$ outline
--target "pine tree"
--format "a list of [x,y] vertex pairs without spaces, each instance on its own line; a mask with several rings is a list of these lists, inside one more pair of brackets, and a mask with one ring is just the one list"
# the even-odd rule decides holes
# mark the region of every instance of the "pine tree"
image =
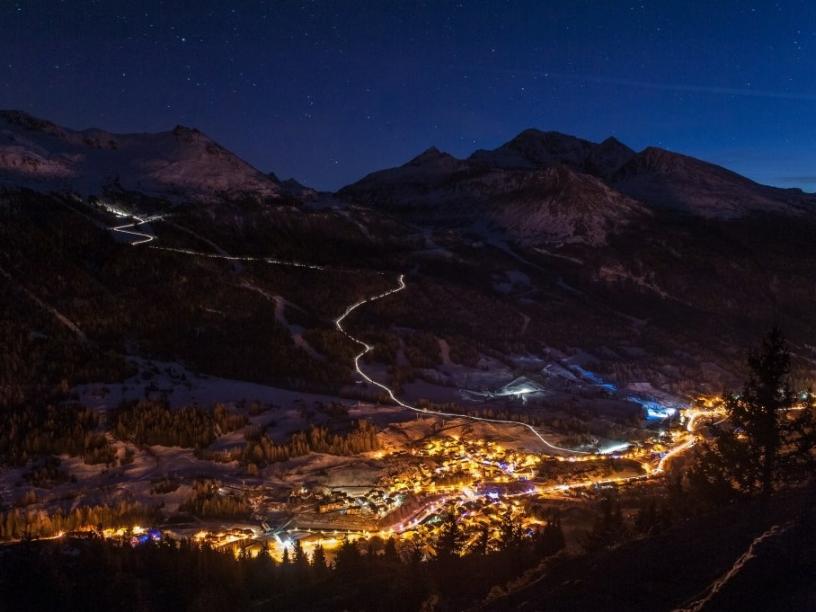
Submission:
[[[813,413],[813,396],[807,393],[804,400],[798,399],[790,382],[791,360],[787,344],[779,328],[774,327],[763,340],[758,350],[748,357],[749,375],[741,393],[728,395],[724,399],[728,417],[722,425],[712,426],[713,439],[703,444],[694,464],[688,473],[689,484],[700,496],[714,503],[725,502],[736,496],[759,494],[766,500],[778,484],[788,479],[813,474],[807,470],[813,466],[813,452],[815,441]],[[805,404],[803,410],[791,411],[800,401]]]
[[294,573],[295,577],[298,582],[303,582],[307,579],[309,572],[309,561],[300,540],[296,540],[293,546],[294,557],[293,562]]
[[500,545],[503,550],[513,548],[521,542],[523,535],[520,525],[513,518],[511,509],[509,509],[503,514],[499,528],[500,534]]
[[485,556],[489,553],[490,541],[490,531],[489,526],[485,524],[480,527],[479,536],[476,542],[474,552],[479,555]]
[[444,561],[448,561],[454,558],[460,554],[465,538],[459,527],[456,515],[451,512],[444,517],[440,530],[440,534],[436,542],[435,550],[437,559]]
[[587,535],[584,542],[584,547],[591,551],[609,547],[620,541],[625,536],[625,526],[620,505],[617,498],[617,493],[609,492],[604,495],[598,504],[592,530]]
[[542,530],[538,534],[535,543],[535,552],[542,557],[546,557],[556,553],[564,548],[566,543],[565,538],[561,524],[560,515],[556,512],[551,516]]
[[392,535],[387,541],[384,548],[383,560],[389,564],[398,564],[400,561],[396,546],[396,540]]
[[362,564],[361,556],[357,547],[346,537],[340,547],[337,554],[335,562],[335,567],[336,571],[339,576],[348,577],[356,575],[361,568]]
[[311,565],[313,577],[318,581],[325,579],[329,573],[324,547],[319,542],[315,547],[312,557]]

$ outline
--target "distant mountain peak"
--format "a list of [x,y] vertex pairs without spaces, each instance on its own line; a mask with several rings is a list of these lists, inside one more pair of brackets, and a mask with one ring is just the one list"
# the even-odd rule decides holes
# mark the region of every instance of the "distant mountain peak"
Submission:
[[174,127],[172,131],[173,135],[178,137],[203,136],[206,138],[201,131],[196,128],[186,126],[179,124]]
[[[478,150],[463,161],[432,147],[402,166],[373,173],[340,191],[340,196],[360,202],[443,216],[454,222],[480,215],[490,215],[518,237],[534,241],[534,234],[566,241],[580,237],[589,242],[600,243],[608,233],[643,215],[649,208],[668,208],[706,217],[735,218],[754,212],[794,214],[816,209],[816,197],[764,186],[719,166],[657,147],[649,147],[638,153],[612,136],[598,143],[558,132],[531,128],[523,131],[506,143],[492,150]],[[524,214],[538,221],[523,222]],[[581,227],[593,227],[591,232],[581,232]]]
[[610,136],[603,140],[600,144],[600,146],[608,145],[609,146],[622,146],[628,148],[619,140],[614,136]]
[[594,147],[587,158],[585,164],[587,170],[591,173],[606,179],[612,176],[631,159],[636,155],[636,152],[615,138],[610,136],[599,144]]
[[24,111],[11,109],[9,110],[0,110],[0,119],[9,126],[16,126],[25,130],[55,134],[65,131],[61,127],[50,121],[36,117]]
[[508,142],[505,146],[514,143],[543,142],[554,144],[569,143],[578,142],[590,144],[589,141],[561,132],[553,130],[542,130],[535,128],[527,128],[521,132]]
[[130,134],[114,134],[99,129],[71,130],[21,111],[0,111],[0,185],[19,186],[48,191],[70,191],[87,195],[100,195],[113,186],[154,196],[175,199],[211,200],[249,195],[263,198],[279,196],[280,190],[278,182],[266,176],[195,128],[179,125],[169,132]]
[[406,165],[410,165],[417,166],[442,161],[457,160],[451,155],[442,151],[435,146],[431,146],[421,153],[409,161]]
[[550,166],[561,163],[577,167],[581,167],[595,145],[589,141],[555,131],[543,131],[532,128],[523,131],[506,143],[493,150],[478,150],[468,158],[473,161],[503,168],[530,168]]
[[805,211],[813,211],[816,206],[813,196],[805,194],[799,194],[762,185],[723,167],[689,156],[651,145],[635,155],[615,173],[610,182],[620,191],[656,207],[668,208],[707,217],[736,218],[752,212],[765,213],[800,214]]

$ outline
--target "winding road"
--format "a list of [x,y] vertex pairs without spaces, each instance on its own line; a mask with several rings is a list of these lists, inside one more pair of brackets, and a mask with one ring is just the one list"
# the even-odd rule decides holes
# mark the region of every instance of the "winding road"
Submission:
[[348,338],[363,348],[354,358],[355,371],[367,382],[385,391],[392,402],[400,406],[418,413],[449,418],[461,418],[473,421],[520,426],[529,430],[550,450],[570,454],[592,454],[587,452],[558,446],[545,439],[532,425],[518,421],[486,418],[463,414],[420,408],[405,402],[397,397],[392,389],[386,385],[371,378],[361,367],[360,362],[361,358],[371,351],[374,347],[349,333],[343,325],[344,320],[353,312],[360,307],[366,304],[405,290],[407,286],[404,279],[404,274],[400,274],[398,278],[398,286],[382,293],[362,299],[347,307],[343,314],[335,320],[336,328]]
[[[364,298],[348,306],[345,310],[334,322],[337,329],[353,342],[363,348],[354,358],[354,367],[358,375],[367,382],[383,390],[394,404],[421,414],[449,418],[465,419],[472,421],[517,426],[527,429],[549,450],[561,454],[588,455],[593,453],[561,447],[550,442],[530,424],[519,421],[504,419],[494,419],[422,408],[410,404],[398,398],[393,389],[369,376],[361,367],[361,358],[372,350],[373,346],[354,336],[342,324],[350,314],[362,306],[402,291],[407,288],[403,274],[399,274],[397,286],[385,292]],[[319,270],[328,270],[326,266],[268,257],[238,256],[230,255],[225,252],[217,253],[210,253],[187,249],[150,245],[153,249],[199,257],[237,261],[261,262],[273,265],[279,265]],[[133,230],[133,228],[154,221],[162,220],[163,216],[143,217],[131,215],[135,222],[112,227],[112,231],[136,237],[129,245],[138,246],[153,242],[158,236]]]
[[157,238],[155,235],[132,230],[132,228],[146,224],[152,221],[161,220],[163,217],[159,215],[156,216],[143,218],[135,215],[130,215],[135,221],[127,224],[111,227],[111,231],[117,232],[137,238],[129,244],[133,247],[151,242]]

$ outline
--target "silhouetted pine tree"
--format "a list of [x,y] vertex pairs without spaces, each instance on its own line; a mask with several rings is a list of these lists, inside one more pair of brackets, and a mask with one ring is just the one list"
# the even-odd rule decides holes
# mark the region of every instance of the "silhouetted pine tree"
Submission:
[[444,518],[440,530],[440,534],[436,542],[435,549],[436,558],[443,563],[448,562],[460,554],[465,540],[465,535],[459,527],[456,515],[452,513],[447,513]]
[[[689,484],[702,497],[714,503],[722,503],[736,496],[759,493],[766,500],[777,485],[787,480],[809,475],[806,470],[813,467],[814,440],[813,397],[808,393],[801,399],[792,389],[790,380],[791,360],[787,344],[780,329],[775,326],[763,340],[758,350],[748,357],[749,375],[741,393],[724,397],[728,418],[722,425],[712,426],[713,438],[702,445],[696,461],[688,472]],[[790,411],[800,402],[804,404],[804,410]]]
[[311,566],[314,579],[318,582],[323,582],[329,574],[329,569],[327,564],[327,560],[323,546],[319,542],[316,546],[312,556]]
[[587,535],[584,542],[584,548],[591,551],[607,548],[621,541],[625,535],[625,526],[620,505],[615,492],[608,492],[601,499],[597,506],[595,518],[592,529]]
[[500,546],[502,550],[506,550],[514,548],[520,544],[523,534],[521,527],[513,518],[511,510],[509,508],[502,516],[499,528],[500,532]]
[[475,545],[474,551],[477,555],[486,556],[490,549],[490,530],[487,524],[481,526],[478,538]]

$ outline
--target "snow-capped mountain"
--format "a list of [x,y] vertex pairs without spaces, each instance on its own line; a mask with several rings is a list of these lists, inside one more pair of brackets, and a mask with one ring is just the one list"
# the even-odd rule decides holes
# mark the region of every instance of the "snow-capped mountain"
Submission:
[[620,191],[654,206],[674,209],[706,217],[735,218],[752,213],[767,213],[800,214],[816,208],[816,197],[794,189],[780,189],[761,185],[722,167],[687,156],[650,146],[629,159],[611,178],[611,184]]
[[628,225],[632,220],[655,210],[668,210],[709,218],[732,219],[760,212],[790,215],[812,214],[816,207],[816,195],[764,186],[721,167],[686,156],[651,147],[638,153],[611,137],[598,144],[565,134],[528,129],[495,150],[479,150],[462,160],[432,148],[402,166],[370,174],[340,191],[340,196],[363,205],[373,205],[420,215],[425,221],[467,224],[480,217],[506,231],[509,237],[523,243],[548,242],[602,244],[608,235]]
[[649,216],[649,211],[639,203],[610,188],[596,177],[576,172],[565,166],[555,166],[528,173],[513,174],[514,188],[498,197],[489,208],[490,219],[510,237],[521,245],[535,246],[547,243],[563,244],[578,243],[597,246],[605,243],[609,234],[616,233],[634,221]]
[[[488,225],[506,232],[509,238],[524,243],[604,243],[607,237],[654,210],[671,210],[708,218],[733,219],[756,213],[809,214],[816,205],[816,195],[760,185],[721,167],[683,155],[652,147],[637,153],[613,137],[597,143],[557,132],[528,129],[494,150],[479,150],[463,160],[432,147],[400,167],[375,172],[338,192],[341,198],[361,205],[421,215],[423,221],[461,226]],[[97,129],[71,130],[19,111],[0,111],[0,186],[21,186],[44,191],[69,191],[84,195],[98,195],[108,191],[128,191],[175,200],[212,201],[250,196],[255,199],[314,200],[318,193],[291,180],[281,182],[271,173],[265,175],[196,129],[179,126],[168,132],[137,134],[116,134]]]
[[454,225],[487,224],[502,231],[511,239],[525,245],[552,243],[583,243],[595,245],[604,243],[608,235],[649,214],[646,207],[608,186],[599,178],[585,171],[590,162],[600,171],[609,172],[619,164],[621,149],[608,141],[601,145],[557,133],[528,130],[507,144],[493,151],[478,151],[463,161],[433,147],[400,167],[373,173],[339,192],[341,197],[357,202],[420,215],[426,221]]
[[494,150],[478,150],[471,155],[469,159],[475,162],[482,162],[492,166],[503,168],[536,168],[558,164],[563,164],[580,170],[596,145],[583,139],[553,131],[545,132],[535,129],[527,129],[508,142]]
[[608,138],[599,144],[557,132],[544,132],[533,128],[524,131],[510,141],[494,150],[477,150],[468,159],[474,162],[479,162],[495,167],[510,169],[531,169],[561,165],[565,165],[576,171],[592,174],[601,178],[608,179],[635,155],[634,151],[613,137]]
[[149,195],[174,199],[210,200],[220,197],[235,197],[246,194],[261,198],[277,198],[280,192],[280,185],[197,130],[180,126],[168,132],[141,134],[115,134],[96,129],[77,131],[68,129],[19,111],[0,111],[0,184],[22,186],[49,191],[72,191],[83,195],[100,194],[107,190],[137,191]]

